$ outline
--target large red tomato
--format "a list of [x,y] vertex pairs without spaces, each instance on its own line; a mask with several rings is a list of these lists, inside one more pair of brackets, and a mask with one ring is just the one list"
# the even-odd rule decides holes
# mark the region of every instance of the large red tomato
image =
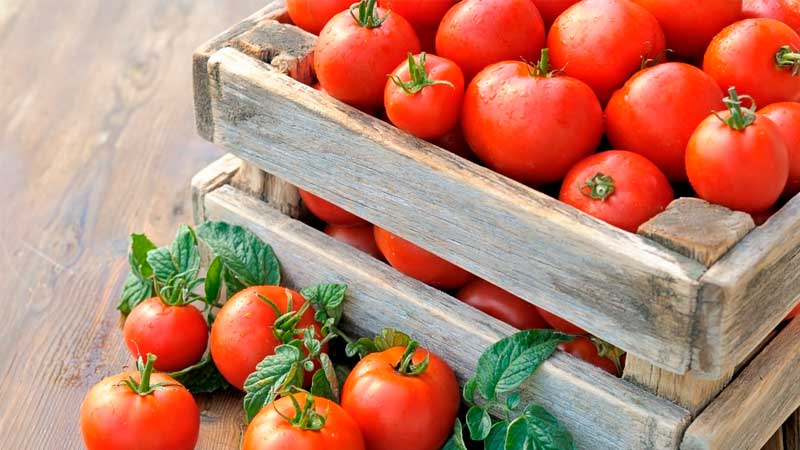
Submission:
[[608,138],[614,147],[628,150],[643,155],[661,169],[672,182],[686,181],[685,158],[686,146],[697,125],[718,107],[724,95],[714,79],[696,67],[681,63],[665,63],[638,72],[620,89],[615,92],[606,108],[606,125]]
[[743,13],[744,17],[753,18],[770,18],[778,20],[785,23],[800,34],[800,0],[744,0],[743,5]]
[[541,317],[553,328],[564,333],[580,335],[586,335],[590,333],[566,320],[542,308],[537,308]]
[[406,19],[418,30],[436,29],[447,11],[460,0],[379,0],[379,5],[385,9],[389,10],[402,16]]
[[571,6],[581,0],[533,0],[542,17],[547,28],[550,27],[558,16]]
[[[344,384],[341,399],[342,406],[359,425],[369,450],[439,450],[451,434],[460,404],[459,388],[453,371],[443,360],[427,351],[420,348],[408,355],[403,347],[395,347],[383,352],[369,354],[356,365]],[[430,360],[426,369],[421,365],[427,356]],[[418,370],[424,369],[421,373],[414,373]]]
[[562,179],[572,165],[595,150],[603,134],[602,108],[591,89],[585,84],[571,77],[553,75],[546,66],[546,49],[543,54],[545,63],[536,68],[519,61],[502,62],[488,67],[474,78],[466,92],[462,116],[462,128],[471,148],[486,165],[496,171],[526,184],[537,185],[554,182]]
[[324,232],[328,235],[378,259],[383,259],[382,255],[375,241],[373,226],[371,224],[365,225],[356,225],[352,226],[344,225],[331,225],[326,226]]
[[408,53],[417,54],[421,49],[419,40],[412,26],[401,16],[375,7],[375,0],[361,0],[358,7],[354,7],[355,18],[348,10],[335,15],[321,31],[315,47],[314,66],[317,77],[323,89],[332,96],[349,104],[363,108],[376,107],[383,105],[383,94],[386,82],[386,76],[403,61]]
[[787,25],[774,19],[746,19],[728,26],[715,37],[708,48],[703,61],[703,69],[715,79],[723,90],[733,86],[740,92],[752,96],[757,104],[762,107],[773,103],[787,101],[800,101],[800,35]]
[[559,349],[568,353],[582,360],[602,369],[615,376],[619,376],[619,371],[615,362],[611,359],[600,355],[597,345],[588,337],[578,337],[569,342],[559,344]]
[[366,225],[368,222],[349,212],[309,192],[303,190],[299,190],[300,196],[306,206],[315,216],[329,224],[344,225]]
[[786,142],[789,158],[789,177],[783,195],[786,197],[790,197],[800,193],[800,103],[794,102],[784,102],[772,104],[758,111],[760,115],[768,118],[777,125]]
[[511,325],[520,330],[550,328],[547,322],[543,320],[539,314],[536,306],[484,280],[476,278],[458,291],[457,295],[458,299],[495,318]]
[[340,12],[347,10],[353,2],[353,0],[287,0],[286,4],[289,15],[294,24],[305,30],[314,34],[319,34],[327,22],[335,15]]
[[655,17],[644,8],[628,0],[584,0],[573,5],[557,18],[549,32],[547,44],[551,51],[553,67],[563,69],[564,73],[587,83],[595,92],[602,103],[606,103],[615,90],[622,86],[628,78],[642,67],[642,58],[655,59],[665,50],[664,33]]
[[438,55],[455,61],[463,71],[468,81],[484,68],[499,61],[525,59],[530,61],[537,58],[545,40],[544,24],[538,11],[531,0],[463,0],[451,8],[442,20],[436,36],[436,47]]

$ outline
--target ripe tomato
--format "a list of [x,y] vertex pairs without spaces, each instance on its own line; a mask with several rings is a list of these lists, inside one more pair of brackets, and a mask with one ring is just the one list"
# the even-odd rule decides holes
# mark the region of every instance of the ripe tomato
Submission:
[[540,316],[536,306],[484,280],[476,278],[459,290],[456,296],[460,300],[479,310],[520,330],[535,329],[545,329],[550,327]]
[[326,226],[324,232],[330,236],[378,259],[384,259],[375,241],[373,226],[371,224],[365,225],[356,225],[352,226],[342,225],[335,225],[331,224]]
[[619,371],[615,362],[611,359],[600,355],[597,345],[588,337],[579,337],[569,342],[559,344],[558,348],[582,360],[602,369],[615,376],[620,376]]
[[574,166],[564,179],[559,197],[560,200],[592,216],[630,232],[635,233],[639,226],[665,209],[674,198],[673,190],[666,176],[651,162],[643,156],[627,151],[614,150],[597,154],[583,160]]
[[444,289],[456,289],[462,287],[473,278],[472,274],[421,248],[406,240],[379,227],[375,226],[375,240],[384,257],[392,266],[402,273],[437,288]]
[[356,422],[337,404],[327,399],[319,397],[312,397],[304,393],[283,397],[263,408],[248,426],[242,441],[241,450],[365,450],[364,440]]
[[789,176],[788,181],[783,193],[784,197],[790,197],[800,193],[800,103],[794,102],[783,102],[770,105],[760,110],[759,115],[769,118],[778,127],[784,138],[784,141],[787,145],[789,160]]
[[628,0],[585,0],[575,4],[558,17],[551,28],[547,43],[550,48],[554,67],[564,70],[565,74],[585,82],[594,90],[601,103],[606,103],[615,90],[622,86],[629,77],[641,68],[643,57],[654,59],[665,50],[664,33],[655,17],[644,8]]
[[[460,401],[459,389],[454,373],[443,360],[422,348],[409,353],[402,347],[395,347],[383,352],[369,354],[356,365],[344,384],[341,399],[342,406],[358,424],[364,436],[367,446],[371,450],[439,450],[450,435],[458,412]],[[429,356],[429,363],[425,369],[423,360]]]
[[447,11],[460,0],[379,0],[379,5],[383,8],[391,11],[402,16],[418,30],[425,29],[436,29]]
[[488,67],[475,77],[466,92],[462,116],[462,125],[466,139],[477,156],[492,169],[523,183],[537,185],[558,181],[564,176],[572,165],[595,150],[603,134],[602,108],[592,91],[586,84],[571,77],[552,75],[547,64],[547,52],[545,48],[540,66],[535,68],[523,62],[515,61],[502,62]]
[[566,320],[541,308],[537,308],[539,313],[542,318],[553,328],[564,333],[580,335],[590,334],[588,332]]
[[[255,369],[257,364],[267,356],[273,354],[276,347],[282,344],[274,333],[273,324],[277,317],[273,308],[259,296],[267,297],[282,313],[289,312],[287,293],[291,295],[293,310],[299,311],[307,301],[299,293],[279,286],[255,286],[240,291],[228,300],[218,314],[211,328],[210,349],[212,357],[219,371],[230,384],[242,390],[246,379]],[[302,315],[296,328],[306,328],[312,325],[319,331],[319,325],[314,319],[314,310],[310,307]]]
[[547,28],[550,27],[558,16],[571,6],[581,0],[533,0],[542,17]]
[[314,64],[315,71],[322,88],[333,97],[352,105],[365,108],[382,106],[387,75],[410,53],[417,54],[421,49],[419,40],[413,28],[403,17],[397,14],[390,14],[385,10],[375,7],[375,0],[361,0],[358,7],[354,6],[355,19],[350,11],[344,11],[336,15],[329,21],[320,34],[315,47]]
[[706,0],[691,2],[683,0],[632,0],[636,3],[644,7],[657,18],[665,34],[667,47],[673,50],[680,56],[692,59],[697,59],[701,58],[712,38],[725,27],[741,19],[742,0]]
[[433,55],[423,53],[415,57],[409,53],[408,60],[399,65],[392,73],[386,84],[384,95],[384,103],[387,115],[394,125],[422,139],[437,139],[457,127],[464,95],[464,77],[458,66],[452,61]]
[[181,370],[195,364],[202,358],[208,343],[209,330],[202,313],[192,305],[178,306],[167,306],[159,297],[153,297],[141,303],[134,308],[126,319],[123,330],[125,342],[131,354],[137,359],[151,353],[157,356],[155,367],[158,371],[172,372]]
[[87,450],[193,450],[198,440],[200,421],[199,410],[191,394],[173,378],[161,373],[153,373],[153,355],[148,355],[147,365],[139,364],[140,371],[131,371],[105,378],[91,389],[81,405],[80,424],[83,440]]
[[743,13],[744,17],[753,18],[770,18],[778,20],[790,26],[800,34],[800,1],[796,0],[744,0],[743,5]]
[[535,59],[544,45],[545,37],[544,23],[532,0],[463,0],[451,8],[442,20],[436,36],[436,47],[438,55],[455,61],[463,71],[466,79],[470,79],[488,65],[506,60]]
[[[800,315],[800,302],[787,316],[784,320],[790,320],[799,315]],[[797,300],[800,301],[800,298]]]
[[758,105],[766,106],[773,103],[787,101],[800,101],[800,52],[800,35],[787,25],[773,19],[747,19],[735,23],[725,28],[713,39],[706,52],[703,63],[703,69],[715,79],[723,90],[732,87],[753,97]]
[[350,0],[287,0],[286,5],[289,15],[294,24],[307,31],[314,34],[319,34],[327,22],[336,14],[348,9],[353,2]]
[[686,181],[685,158],[686,146],[697,125],[718,107],[724,95],[714,79],[697,68],[687,64],[671,62],[654,66],[637,73],[620,89],[615,92],[606,108],[606,120],[607,134],[613,147],[624,149],[643,155],[661,169],[672,182]]
[[689,181],[699,197],[713,203],[749,213],[757,213],[767,210],[778,200],[786,185],[789,171],[788,150],[780,129],[769,119],[754,112],[756,106],[744,111],[735,89],[731,88],[729,97],[725,100],[730,110],[718,117],[712,114],[700,124],[690,139],[686,153],[686,164]]
[[349,212],[321,198],[303,190],[299,190],[301,199],[308,209],[317,217],[327,223],[339,225],[366,225],[368,222]]

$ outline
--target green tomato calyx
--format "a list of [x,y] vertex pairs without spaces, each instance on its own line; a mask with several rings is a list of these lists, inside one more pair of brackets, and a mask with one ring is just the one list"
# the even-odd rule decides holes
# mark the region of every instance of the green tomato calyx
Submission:
[[612,177],[599,172],[585,181],[584,185],[580,187],[580,191],[583,195],[592,199],[604,201],[615,192],[616,187]]
[[390,79],[407,94],[412,95],[416,94],[426,87],[437,85],[445,85],[455,89],[455,85],[449,81],[443,80],[436,80],[430,79],[426,67],[426,53],[422,52],[419,57],[419,62],[416,61],[412,53],[408,53],[408,64],[411,80],[407,82],[403,82],[398,75],[389,74]]
[[387,12],[383,17],[379,16],[376,6],[377,0],[361,0],[358,2],[353,4],[349,10],[352,17],[360,26],[370,29],[380,27],[388,18],[391,12]]
[[[730,87],[728,91],[730,96],[724,98],[723,101],[731,116],[727,118],[722,117],[719,113],[715,112],[716,117],[731,128],[738,131],[742,131],[751,125],[755,123],[757,117],[756,112],[757,107],[754,99],[747,95],[739,95],[734,87]],[[751,104],[750,108],[743,108],[742,101],[745,99],[750,100]]]
[[776,63],[779,68],[790,70],[793,76],[800,76],[800,50],[794,49],[791,46],[787,45],[780,48],[776,54]]
[[273,401],[273,406],[276,412],[295,427],[302,430],[315,431],[319,431],[324,427],[327,420],[328,414],[322,415],[317,412],[314,396],[307,392],[295,387],[293,391],[306,393],[306,399],[304,404],[300,405],[293,393],[288,394],[292,402],[295,409],[295,413],[294,417],[289,417],[281,413],[277,408]]
[[146,364],[140,355],[136,365],[140,375],[140,381],[136,381],[133,376],[129,376],[128,379],[123,381],[122,383],[138,395],[145,396],[152,394],[152,393],[165,387],[176,385],[173,383],[164,383],[150,384],[153,365],[157,358],[154,354],[148,353]]
[[425,358],[418,364],[413,364],[413,357],[419,346],[417,342],[412,340],[407,346],[403,355],[395,366],[395,370],[402,375],[412,376],[416,376],[420,375],[426,371],[430,362],[430,354],[427,352]]

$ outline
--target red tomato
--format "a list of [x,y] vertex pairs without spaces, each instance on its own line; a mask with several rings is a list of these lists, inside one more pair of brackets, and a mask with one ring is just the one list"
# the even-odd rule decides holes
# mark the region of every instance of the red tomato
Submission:
[[630,232],[635,233],[639,226],[664,210],[674,199],[674,193],[666,177],[652,162],[640,155],[627,151],[613,150],[594,155],[581,161],[573,167],[564,179],[559,197],[560,200],[592,216]]
[[369,354],[356,365],[344,384],[341,399],[342,406],[358,424],[364,436],[368,450],[439,450],[450,436],[460,405],[459,389],[454,373],[442,359],[424,349],[417,349],[413,354],[413,365],[419,365],[428,355],[430,359],[427,369],[420,374],[410,375],[406,369],[408,362],[403,359],[405,348],[395,347],[383,352]]
[[547,43],[551,50],[553,66],[564,70],[565,74],[584,81],[593,89],[602,103],[606,103],[615,90],[622,86],[628,78],[642,67],[642,57],[653,59],[662,54],[665,48],[664,34],[656,18],[644,8],[628,0],[585,0],[575,4],[558,17],[551,28]]
[[[379,110],[373,106],[363,106],[355,105],[356,108],[369,115],[376,117],[383,112]],[[328,95],[329,95],[325,89],[318,83],[316,83],[311,86],[315,89]]]
[[590,334],[588,332],[566,320],[541,308],[537,308],[541,317],[553,328],[564,333],[580,335]]
[[[800,35],[787,25],[772,19],[747,19],[735,23],[722,30],[713,40],[708,48],[703,61],[703,69],[715,79],[723,90],[732,87],[753,97],[758,105],[766,106],[773,103],[787,101],[800,101],[800,76],[796,74],[800,68]],[[783,61],[782,65],[777,64],[778,60]]]
[[571,6],[581,0],[533,0],[542,17],[547,28],[550,27],[558,16]]
[[[364,440],[356,422],[337,404],[325,398],[313,397],[313,406],[307,411],[303,410],[308,399],[307,393],[291,394],[301,407],[301,411],[297,410],[290,396],[281,398],[263,408],[248,426],[242,441],[241,450],[365,450]],[[321,424],[306,420],[313,415]]]
[[800,103],[794,102],[784,102],[772,104],[758,111],[760,115],[768,118],[777,125],[784,138],[784,141],[787,145],[789,160],[789,176],[788,181],[783,193],[784,197],[790,197],[800,193]]
[[525,63],[512,61],[492,65],[476,76],[467,89],[462,116],[462,125],[466,139],[477,156],[490,168],[523,183],[537,185],[554,182],[562,179],[572,165],[595,150],[603,134],[602,108],[589,86],[573,78],[564,76],[553,76],[546,67],[546,49],[542,54],[545,61],[541,68],[535,68]]
[[178,371],[197,363],[202,357],[207,347],[209,332],[206,322],[201,312],[193,306],[171,306],[164,304],[160,298],[153,297],[137,305],[131,312],[125,322],[123,332],[126,345],[133,357],[137,359],[151,353],[157,356],[155,367],[158,371],[171,372]]
[[81,405],[80,424],[83,440],[87,450],[193,450],[198,440],[200,421],[199,410],[191,394],[174,379],[164,374],[152,373],[152,359],[141,371],[131,371],[105,378],[91,389]]
[[686,58],[696,59],[701,58],[712,38],[725,27],[741,19],[742,0],[704,0],[698,1],[672,0],[632,0],[649,10],[658,20],[666,36],[667,47],[673,50],[679,55]]
[[744,0],[743,5],[743,13],[744,17],[753,18],[770,18],[778,20],[790,26],[800,34],[800,1],[796,0]]
[[447,11],[460,0],[379,0],[379,5],[385,9],[389,10],[402,16],[410,22],[415,29],[436,29]]
[[559,344],[558,348],[582,360],[602,369],[615,376],[619,376],[619,372],[615,363],[610,359],[600,355],[597,347],[592,340],[586,337],[579,337],[569,342]]
[[535,329],[545,329],[551,327],[540,317],[536,306],[484,280],[476,278],[458,291],[457,295],[458,299],[495,318],[511,325],[520,330]]
[[357,7],[355,14],[358,20],[351,15],[351,11],[344,11],[334,16],[322,30],[316,44],[314,58],[314,66],[317,77],[324,90],[334,97],[352,105],[362,107],[377,107],[382,105],[387,75],[410,53],[417,54],[421,49],[419,40],[412,26],[401,16],[397,14],[387,15],[388,11],[375,7],[375,0],[361,0],[363,14],[359,13]]
[[712,114],[699,125],[691,138],[686,150],[686,164],[689,181],[700,198],[736,210],[752,213],[768,210],[778,200],[786,185],[789,171],[788,150],[780,129],[770,120],[753,112],[754,108],[744,111],[735,89],[731,88],[731,96],[725,99],[730,111],[721,114],[722,119]]
[[368,222],[349,212],[321,198],[303,190],[299,190],[300,196],[307,208],[317,217],[327,223],[339,225],[366,225]]
[[[798,304],[788,315],[784,320],[790,320],[799,315],[800,315],[800,304]],[[797,300],[800,301],[800,299]]]
[[545,37],[544,25],[541,16],[531,0],[463,0],[451,8],[442,20],[436,38],[436,47],[438,55],[455,61],[469,80],[484,68],[491,64],[506,60],[535,59],[544,45]]
[[[282,344],[275,335],[272,327],[277,317],[272,307],[258,295],[265,297],[275,304],[282,313],[289,312],[287,292],[291,294],[293,310],[298,311],[307,301],[298,293],[279,286],[255,286],[240,291],[228,300],[218,314],[211,328],[210,347],[212,357],[219,371],[230,384],[242,390],[246,379],[266,356],[273,354],[276,347]],[[315,321],[313,307],[305,311],[296,328],[306,328],[312,325],[319,331],[319,324]]]
[[382,255],[375,241],[373,226],[370,224],[366,225],[357,225],[353,226],[341,225],[327,225],[324,231],[328,235],[378,259],[382,259]]
[[472,274],[421,248],[406,240],[379,227],[375,226],[375,238],[378,246],[387,261],[395,268],[402,273],[432,286],[442,289],[456,289],[462,287],[473,278]]
[[452,61],[433,55],[422,54],[415,57],[409,54],[408,59],[395,69],[386,84],[384,96],[384,104],[388,117],[394,125],[422,139],[435,139],[443,136],[456,127],[459,119],[464,95],[464,77],[458,66]]
[[432,143],[453,153],[465,159],[472,161],[476,161],[476,157],[466,140],[466,139],[461,128],[457,127],[439,138],[431,141]]
[[615,92],[606,108],[606,120],[607,134],[613,147],[628,150],[643,155],[661,169],[672,182],[686,181],[685,158],[686,146],[697,125],[718,107],[724,95],[714,79],[697,68],[684,63],[665,63],[638,72],[620,89]]
[[287,0],[286,4],[289,15],[294,24],[307,31],[314,34],[319,34],[327,22],[336,14],[348,9],[353,2],[352,0]]

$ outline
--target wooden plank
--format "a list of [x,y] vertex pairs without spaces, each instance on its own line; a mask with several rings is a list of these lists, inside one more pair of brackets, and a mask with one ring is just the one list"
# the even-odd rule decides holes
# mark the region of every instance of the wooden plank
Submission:
[[195,224],[199,224],[203,222],[205,217],[204,204],[204,198],[207,193],[217,189],[222,186],[230,183],[240,168],[242,163],[240,159],[231,154],[226,154],[198,172],[191,180],[191,189],[193,213],[193,219]]
[[779,429],[769,440],[762,448],[761,450],[785,450],[784,441],[784,437],[781,429]]
[[[288,286],[299,287],[326,281],[342,282],[349,285],[345,328],[355,335],[373,335],[385,327],[400,327],[419,338],[423,345],[446,358],[462,380],[473,375],[478,358],[486,347],[515,331],[511,327],[473,309],[444,293],[400,274],[390,267],[298,221],[289,218],[228,185],[205,196],[205,211],[209,220],[221,220],[245,226],[272,245],[281,262]],[[525,401],[534,401],[548,408],[567,426],[577,439],[579,448],[598,450],[651,448],[676,449],[682,431],[688,423],[689,413],[676,405],[645,392],[569,355],[560,352],[541,367],[525,388]]]
[[757,449],[764,445],[789,416],[800,407],[800,320],[795,320],[786,327],[740,374],[704,411],[688,428],[681,447],[686,450],[744,450]]
[[[333,202],[538,305],[571,320],[596,335],[660,367],[682,374],[689,368],[690,330],[702,266],[636,235],[623,232],[533,190],[419,140],[276,72],[266,65],[233,49],[222,49],[209,62],[214,120],[213,142],[266,170]],[[712,365],[700,368],[713,374],[718,368]]]

